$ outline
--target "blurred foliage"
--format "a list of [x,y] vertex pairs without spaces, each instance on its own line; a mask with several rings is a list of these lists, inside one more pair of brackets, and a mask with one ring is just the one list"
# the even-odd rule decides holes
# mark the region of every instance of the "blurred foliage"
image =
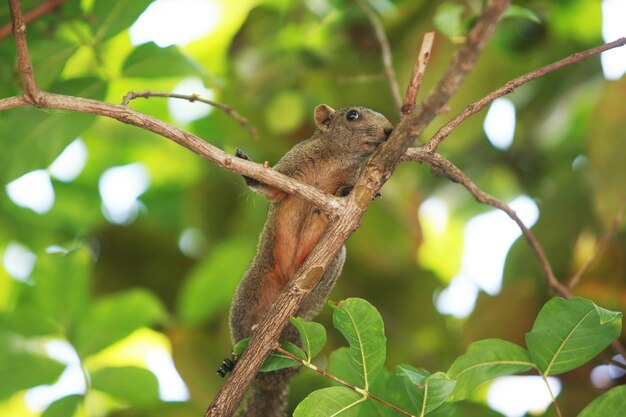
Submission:
[[[47,168],[68,144],[80,136],[88,150],[87,165],[72,182],[52,178],[55,205],[43,215],[15,204],[2,186],[0,202],[0,249],[6,267],[8,247],[17,242],[36,254],[35,270],[22,280],[14,279],[5,268],[0,268],[0,416],[38,416],[24,404],[26,388],[55,382],[66,366],[48,355],[46,342],[64,340],[76,350],[89,389],[84,394],[61,398],[45,410],[44,416],[200,416],[223,382],[214,372],[231,348],[227,319],[229,300],[237,281],[250,261],[266,214],[266,202],[246,189],[240,177],[218,169],[174,143],[133,127],[90,115],[24,108],[0,112],[0,181],[5,185],[29,171]],[[118,103],[128,91],[171,91],[184,78],[198,77],[218,101],[232,105],[259,130],[260,139],[253,142],[245,129],[219,110],[180,126],[229,152],[241,147],[256,161],[276,162],[287,149],[313,132],[312,109],[321,102],[338,108],[354,104],[371,107],[398,121],[383,73],[378,43],[361,8],[347,0],[272,0],[220,1],[222,15],[212,32],[184,46],[131,45],[128,29],[151,1],[66,0],[60,8],[28,25],[28,40],[38,82],[47,90]],[[446,369],[474,341],[495,337],[520,344],[549,296],[539,264],[524,239],[518,239],[507,256],[502,292],[494,297],[481,292],[472,315],[461,320],[438,314],[432,301],[456,273],[461,262],[464,223],[491,208],[477,204],[465,190],[413,163],[400,166],[363,219],[361,228],[348,240],[348,260],[332,298],[363,297],[378,308],[386,324],[388,370],[402,362],[429,369]],[[566,280],[586,262],[624,197],[626,129],[625,81],[604,81],[598,56],[525,85],[507,97],[516,105],[517,123],[513,147],[501,152],[488,143],[482,127],[485,111],[464,122],[439,149],[485,191],[506,201],[523,194],[535,200],[541,214],[534,228],[559,278]],[[468,104],[522,73],[601,43],[600,2],[527,0],[505,18],[446,114],[440,115],[425,133],[424,139]],[[408,0],[371,1],[385,23],[400,84],[406,86],[423,33],[452,20],[454,28],[438,35],[420,97],[431,88],[447,66],[458,37],[480,9],[482,1],[435,2]],[[623,223],[574,291],[611,310],[626,311],[626,230]],[[139,161],[150,171],[150,187],[141,195],[137,218],[123,225],[111,224],[103,214],[98,182],[106,169]],[[169,403],[159,399],[157,382],[139,353],[149,346],[169,350],[190,394],[189,401]],[[560,376],[565,386],[558,400],[565,415],[575,415],[602,392],[589,381],[589,372],[601,359]],[[0,39],[0,97],[7,97],[21,92],[12,39]],[[432,197],[443,199],[448,209],[447,227],[439,234],[417,214],[423,202]],[[314,389],[329,386],[328,380],[300,371],[290,390],[292,408]],[[174,124],[167,99],[133,100],[129,106]],[[318,359],[323,366],[342,339],[337,332],[329,332],[329,343]],[[483,405],[460,404],[454,415],[489,415]],[[8,4],[0,3],[0,27],[9,22]],[[193,231],[191,249],[181,243],[189,230]],[[22,1],[24,10],[34,9],[41,1]],[[317,320],[328,325],[331,312],[324,310]]]

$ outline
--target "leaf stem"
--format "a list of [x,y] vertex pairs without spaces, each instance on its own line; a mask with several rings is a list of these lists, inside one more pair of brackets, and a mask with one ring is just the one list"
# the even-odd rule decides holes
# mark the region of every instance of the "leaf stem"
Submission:
[[563,415],[561,411],[555,396],[547,379],[549,377],[545,376],[547,375],[541,374],[542,378],[544,381],[547,387],[553,403],[555,407],[557,413],[559,417],[563,417]]
[[363,395],[381,403],[407,416],[416,417],[412,414],[378,397],[366,390],[360,388],[344,380],[343,380],[312,364],[303,360],[287,351],[280,346],[275,348],[275,350],[288,357],[300,363],[304,366],[315,371],[336,382]]

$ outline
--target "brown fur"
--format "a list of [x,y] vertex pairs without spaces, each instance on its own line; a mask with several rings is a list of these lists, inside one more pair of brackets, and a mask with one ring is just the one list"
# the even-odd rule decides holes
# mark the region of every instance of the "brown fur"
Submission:
[[[312,250],[328,225],[328,216],[310,203],[247,177],[246,181],[253,190],[266,197],[270,201],[268,216],[260,238],[256,256],[239,284],[231,306],[230,321],[233,343],[250,336],[255,325],[263,319],[284,287]],[[318,129],[311,138],[299,143],[283,156],[274,169],[284,174],[334,195],[344,195],[355,184],[364,165],[374,151],[391,133],[392,125],[385,117],[371,110],[361,107],[344,108],[336,111],[323,104],[315,108],[315,118]],[[248,394],[246,403],[238,415],[249,417],[264,417],[285,416],[287,382],[296,370],[292,368],[258,375]],[[341,272],[345,258],[345,246],[326,270],[317,287],[313,289],[299,310],[298,316],[309,319],[318,313]],[[295,329],[290,325],[281,337],[297,344],[299,339]],[[354,120],[348,120],[347,113],[357,111],[358,117]]]

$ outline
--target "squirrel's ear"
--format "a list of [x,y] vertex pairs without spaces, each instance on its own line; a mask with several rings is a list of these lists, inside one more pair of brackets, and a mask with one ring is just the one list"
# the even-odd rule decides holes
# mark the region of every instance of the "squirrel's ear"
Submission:
[[314,115],[317,127],[321,130],[327,129],[329,127],[333,117],[336,111],[329,106],[325,104],[320,104],[315,108]]

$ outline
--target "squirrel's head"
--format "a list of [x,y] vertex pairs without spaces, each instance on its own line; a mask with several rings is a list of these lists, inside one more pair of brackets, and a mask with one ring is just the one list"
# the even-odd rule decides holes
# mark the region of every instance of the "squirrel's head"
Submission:
[[336,110],[325,104],[320,104],[315,109],[314,113],[316,124],[321,134],[325,137],[354,152],[355,151],[364,156],[370,156],[378,146],[387,139],[393,130],[393,125],[388,121],[386,117],[368,108],[357,106]]

